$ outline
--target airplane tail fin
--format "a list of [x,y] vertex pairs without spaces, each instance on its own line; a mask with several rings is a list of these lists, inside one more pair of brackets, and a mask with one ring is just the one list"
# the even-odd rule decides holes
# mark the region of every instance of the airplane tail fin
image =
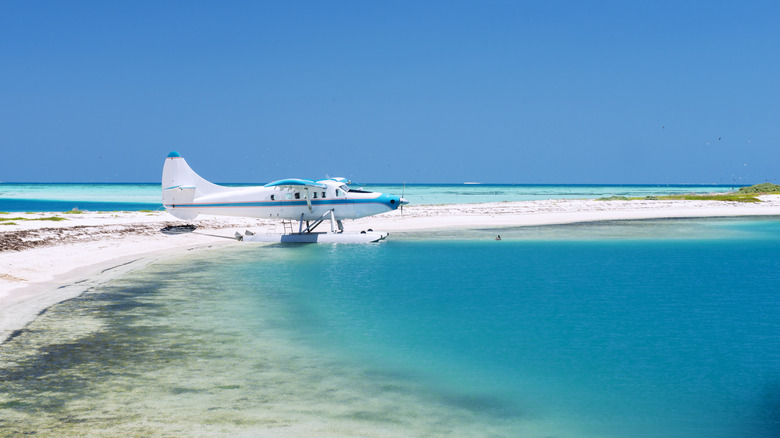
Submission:
[[219,192],[229,190],[229,188],[214,184],[202,178],[193,171],[178,152],[172,152],[165,158],[162,177],[162,202],[167,211],[175,217],[186,220],[193,219],[198,216],[198,210],[192,205],[197,198]]

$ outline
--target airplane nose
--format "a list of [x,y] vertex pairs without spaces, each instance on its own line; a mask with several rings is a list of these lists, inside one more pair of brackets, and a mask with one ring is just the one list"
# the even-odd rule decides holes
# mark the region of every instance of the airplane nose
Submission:
[[409,203],[409,201],[402,197],[399,199],[399,203],[402,205],[410,204]]

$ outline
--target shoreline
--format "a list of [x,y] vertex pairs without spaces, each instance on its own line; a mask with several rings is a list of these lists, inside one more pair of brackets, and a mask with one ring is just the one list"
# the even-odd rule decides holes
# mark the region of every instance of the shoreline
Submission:
[[[232,234],[246,229],[258,233],[281,233],[281,222],[262,219],[202,216],[192,221],[181,221],[164,212],[64,213],[9,213],[0,219],[26,218],[0,227],[0,344],[11,339],[48,307],[79,295],[94,287],[165,258],[237,243]],[[759,204],[716,201],[664,201],[652,200],[630,201],[566,200],[524,201],[480,204],[455,204],[405,207],[403,216],[397,211],[344,223],[348,231],[371,229],[391,232],[514,227],[622,220],[723,217],[780,216],[780,195],[763,195]],[[195,231],[165,228],[179,226],[188,223],[198,225]],[[67,220],[45,220],[52,217],[60,217]]]

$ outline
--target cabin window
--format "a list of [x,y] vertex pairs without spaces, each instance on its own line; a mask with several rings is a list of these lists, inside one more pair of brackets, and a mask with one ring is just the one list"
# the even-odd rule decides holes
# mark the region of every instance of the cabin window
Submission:
[[286,199],[292,199],[292,194],[290,193],[286,193]]
[[323,196],[321,196],[323,199],[326,198],[326,192],[323,191],[321,194]]
[[317,199],[318,195],[317,197],[317,192],[313,192],[313,199]]
[[275,200],[275,195],[272,194],[270,198],[272,201]]
[[300,192],[296,192],[294,195],[295,199],[300,199]]

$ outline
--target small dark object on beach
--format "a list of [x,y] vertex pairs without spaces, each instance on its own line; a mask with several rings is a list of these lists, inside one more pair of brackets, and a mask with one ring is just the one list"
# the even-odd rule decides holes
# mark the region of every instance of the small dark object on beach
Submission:
[[169,225],[161,229],[160,231],[165,234],[179,234],[188,233],[193,231],[197,229],[197,225],[188,224],[186,225]]

